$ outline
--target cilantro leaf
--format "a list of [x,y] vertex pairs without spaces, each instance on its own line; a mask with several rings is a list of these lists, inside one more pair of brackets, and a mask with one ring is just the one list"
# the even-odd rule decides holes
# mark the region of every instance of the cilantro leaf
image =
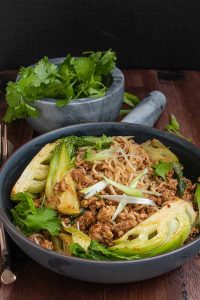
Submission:
[[170,114],[170,123],[165,126],[165,131],[170,132],[168,133],[172,133],[178,136],[179,137],[183,138],[191,142],[191,138],[187,138],[183,136],[180,132],[180,125],[178,121],[174,115],[172,114]]
[[19,105],[20,101],[21,101],[22,95],[19,85],[13,82],[8,82],[8,84],[6,90],[6,94],[7,92],[6,97],[7,103],[8,103],[10,107],[16,107],[14,106]]
[[48,57],[45,57],[40,60],[33,66],[27,67],[28,68],[21,67],[19,73],[19,78],[17,82],[9,82],[6,91],[6,99],[8,106],[7,111],[4,117],[4,122],[11,122],[14,120],[22,118],[36,117],[39,114],[35,107],[31,105],[31,102],[39,100],[39,99],[52,98],[57,100],[57,106],[62,107],[68,104],[73,99],[79,99],[85,97],[101,97],[105,95],[107,89],[106,76],[112,71],[115,66],[116,55],[110,48],[108,51],[102,52],[100,51],[87,53],[87,56],[73,57],[69,54],[61,64],[57,66],[48,59]]
[[43,229],[44,229],[48,230],[51,235],[58,235],[59,231],[60,231],[59,220],[58,220],[56,211],[53,211],[55,210],[48,208],[42,207],[37,209],[37,213],[28,215],[24,221],[24,223],[26,226],[28,232],[37,232]]
[[70,63],[74,66],[77,76],[77,78],[82,81],[86,81],[90,80],[93,74],[94,74],[95,68],[95,64],[90,57],[80,57],[78,58],[74,58],[74,60]]
[[36,86],[40,85],[41,83],[48,84],[56,78],[57,72],[58,67],[55,64],[51,63],[47,57],[45,57],[39,61],[35,66],[34,69],[34,73],[37,79],[35,82]]
[[60,222],[55,211],[49,208],[43,207],[36,208],[33,200],[31,194],[25,192],[17,193],[11,200],[19,202],[11,211],[15,223],[21,230],[24,234],[28,235],[35,232],[46,229],[52,235],[57,235],[61,228]]
[[13,121],[14,120],[22,118],[34,117],[38,116],[38,112],[37,109],[28,104],[22,100],[20,104],[14,107],[8,107],[8,108],[5,115],[4,116],[3,121],[6,121],[4,122],[9,123]]
[[154,169],[154,174],[155,176],[159,176],[163,178],[165,180],[166,180],[166,176],[169,171],[172,170],[172,163],[170,162],[159,161],[158,163],[152,165],[152,166]]
[[113,52],[110,48],[108,51],[104,52],[100,52],[100,51],[95,54],[94,52],[91,56],[91,57],[96,63],[95,73],[98,74],[102,75],[106,75],[110,73],[114,68],[115,66],[116,56],[115,52]]
[[138,97],[134,95],[127,92],[124,92],[123,102],[128,105],[132,107],[133,107],[139,103],[140,101]]
[[178,183],[178,192],[179,196],[182,196],[186,188],[186,181],[184,177],[183,176],[183,166],[178,162],[172,161],[174,162],[169,162],[159,161],[158,163],[153,165],[154,170],[154,174],[155,176],[159,176],[166,180],[166,176],[169,171],[172,170],[174,171],[174,177],[177,179]]

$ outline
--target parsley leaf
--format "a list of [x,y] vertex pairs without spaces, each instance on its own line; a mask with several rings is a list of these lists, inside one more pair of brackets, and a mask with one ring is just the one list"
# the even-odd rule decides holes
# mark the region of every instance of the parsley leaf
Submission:
[[172,163],[170,162],[159,161],[159,162],[155,164],[154,163],[152,167],[154,168],[154,174],[155,176],[159,176],[163,178],[165,180],[166,180],[166,176],[169,171],[172,170]]
[[24,234],[28,235],[35,232],[46,229],[52,235],[58,235],[61,228],[60,222],[58,217],[56,211],[49,208],[43,207],[36,208],[33,200],[30,194],[26,192],[18,193],[11,200],[19,202],[11,211],[15,223],[21,230]]

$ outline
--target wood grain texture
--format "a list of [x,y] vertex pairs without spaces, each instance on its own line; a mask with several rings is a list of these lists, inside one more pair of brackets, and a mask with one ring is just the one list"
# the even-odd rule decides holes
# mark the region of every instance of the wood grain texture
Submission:
[[[13,300],[17,299],[24,300],[60,300],[64,299],[69,300],[146,300],[196,300],[200,299],[200,255],[195,257],[178,269],[162,276],[141,282],[128,284],[110,285],[86,283],[60,276],[44,268],[33,261],[24,254],[15,246],[13,248],[14,264],[18,279],[13,285],[9,286],[2,285],[0,289],[0,299],[5,300]],[[200,128],[200,72],[186,71],[182,80],[172,81],[158,81],[157,72],[153,70],[125,70],[126,90],[132,92],[142,98],[148,93],[153,90],[159,90],[165,94],[167,98],[167,105],[156,125],[157,128],[163,129],[168,122],[170,113],[174,113],[180,123],[182,134],[192,138],[194,144],[200,146],[200,140],[199,136]],[[9,136],[16,148],[32,138],[33,131],[27,123],[23,120],[14,122],[9,125]],[[0,112],[2,117],[5,108],[5,104],[2,100],[0,103]],[[7,71],[6,78],[14,78],[16,73]]]

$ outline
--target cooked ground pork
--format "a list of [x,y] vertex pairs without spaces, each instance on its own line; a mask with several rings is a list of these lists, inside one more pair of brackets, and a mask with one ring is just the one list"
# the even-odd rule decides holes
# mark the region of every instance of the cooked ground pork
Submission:
[[[86,233],[92,238],[104,244],[111,246],[113,240],[121,236],[129,230],[157,211],[157,207],[141,205],[127,205],[113,222],[112,217],[119,203],[112,201],[106,201],[99,197],[101,194],[124,194],[120,190],[110,185],[97,195],[93,196],[88,199],[84,199],[80,191],[83,188],[93,185],[105,176],[117,182],[128,186],[141,171],[148,167],[148,173],[140,179],[137,187],[155,192],[160,193],[160,196],[150,195],[144,193],[144,197],[151,199],[160,207],[168,201],[178,196],[178,181],[174,177],[174,173],[172,170],[167,174],[165,182],[161,177],[155,177],[152,165],[154,162],[150,160],[148,156],[141,146],[137,144],[132,140],[128,140],[123,137],[117,137],[114,141],[113,145],[120,149],[118,153],[113,154],[112,158],[102,161],[87,162],[83,160],[84,148],[80,149],[77,154],[77,158],[75,168],[72,172],[72,176],[76,184],[77,190],[82,207],[86,208],[86,212],[81,216],[76,218],[81,230]],[[186,179],[187,186],[182,198],[187,201],[192,201],[195,187],[190,180]]]
[[43,235],[44,234],[36,233],[38,234],[33,234],[28,237],[28,239],[44,248],[50,250],[54,250],[54,247],[52,241],[48,238]]

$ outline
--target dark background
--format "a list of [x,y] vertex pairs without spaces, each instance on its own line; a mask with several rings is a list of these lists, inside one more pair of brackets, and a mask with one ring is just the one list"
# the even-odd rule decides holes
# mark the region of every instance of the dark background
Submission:
[[70,51],[73,55],[80,55],[81,51],[92,50],[104,50],[111,48],[116,51],[118,58],[118,66],[122,68],[145,68],[168,69],[200,69],[200,1],[194,0],[95,0],[0,0],[0,69],[16,68],[22,65],[27,65],[33,63],[43,56],[55,57],[64,56]]

